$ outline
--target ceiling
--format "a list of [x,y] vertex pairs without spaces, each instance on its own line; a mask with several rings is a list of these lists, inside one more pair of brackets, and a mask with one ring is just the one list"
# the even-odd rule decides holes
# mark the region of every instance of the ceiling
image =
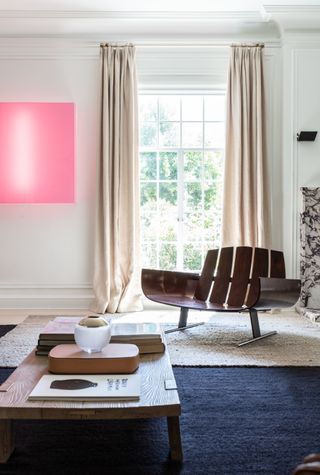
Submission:
[[112,40],[149,41],[206,41],[210,39],[237,38],[242,36],[248,40],[256,38],[263,40],[278,38],[286,31],[296,30],[303,31],[320,30],[320,0],[310,0],[306,2],[294,0],[185,0],[27,0],[0,0],[0,37],[20,36],[35,37],[39,36],[68,37],[97,37]]

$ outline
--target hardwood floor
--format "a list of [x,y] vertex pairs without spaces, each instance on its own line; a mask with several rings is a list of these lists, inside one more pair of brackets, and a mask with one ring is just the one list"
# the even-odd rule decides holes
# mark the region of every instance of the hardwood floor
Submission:
[[0,309],[0,325],[12,324],[16,324],[20,323],[29,315],[57,315],[55,314],[64,315],[83,315],[87,314],[89,310],[77,309]]
[[[12,324],[15,325],[21,323],[28,315],[87,315],[91,310],[79,309],[50,309],[0,309],[0,325]],[[168,323],[177,324],[179,316],[179,308],[159,306],[158,308],[147,308],[140,312],[129,312],[121,314],[117,314],[124,323],[126,321],[131,322],[150,322],[154,321],[162,323]],[[214,320],[214,314],[210,312],[198,312],[194,311],[189,316],[190,323],[209,322],[213,318]]]

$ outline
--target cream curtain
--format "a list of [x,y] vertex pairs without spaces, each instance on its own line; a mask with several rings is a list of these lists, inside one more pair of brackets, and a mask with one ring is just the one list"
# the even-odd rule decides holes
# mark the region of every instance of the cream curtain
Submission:
[[96,298],[91,310],[100,313],[107,313],[141,310],[140,286],[139,225],[139,177],[137,89],[135,58],[135,48],[131,45],[120,46],[112,45],[101,46],[102,85],[101,116],[101,143],[100,158],[98,167],[97,208],[94,267],[94,280],[93,285]]
[[222,224],[222,246],[245,245],[263,247],[270,247],[269,215],[269,200],[267,182],[267,165],[265,122],[263,63],[263,50],[261,46],[232,46],[228,78],[227,101],[225,165],[224,182]]

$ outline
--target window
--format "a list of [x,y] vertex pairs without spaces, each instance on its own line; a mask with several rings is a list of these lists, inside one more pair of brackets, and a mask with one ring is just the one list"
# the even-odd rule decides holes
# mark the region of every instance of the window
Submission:
[[142,263],[144,267],[153,268],[189,270],[200,270],[207,250],[220,245],[222,183],[222,176],[224,149],[224,128],[225,96],[221,94],[187,94],[183,95],[169,94],[141,94],[139,98],[140,144],[141,229],[142,249]]

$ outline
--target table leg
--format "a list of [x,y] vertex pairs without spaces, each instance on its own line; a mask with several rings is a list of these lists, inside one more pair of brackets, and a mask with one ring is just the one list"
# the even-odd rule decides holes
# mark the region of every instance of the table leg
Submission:
[[167,417],[168,433],[169,437],[170,451],[171,459],[177,461],[182,461],[183,457],[180,430],[180,422],[178,416]]
[[10,420],[0,420],[0,463],[6,463],[14,449],[13,439],[12,426],[12,421]]

